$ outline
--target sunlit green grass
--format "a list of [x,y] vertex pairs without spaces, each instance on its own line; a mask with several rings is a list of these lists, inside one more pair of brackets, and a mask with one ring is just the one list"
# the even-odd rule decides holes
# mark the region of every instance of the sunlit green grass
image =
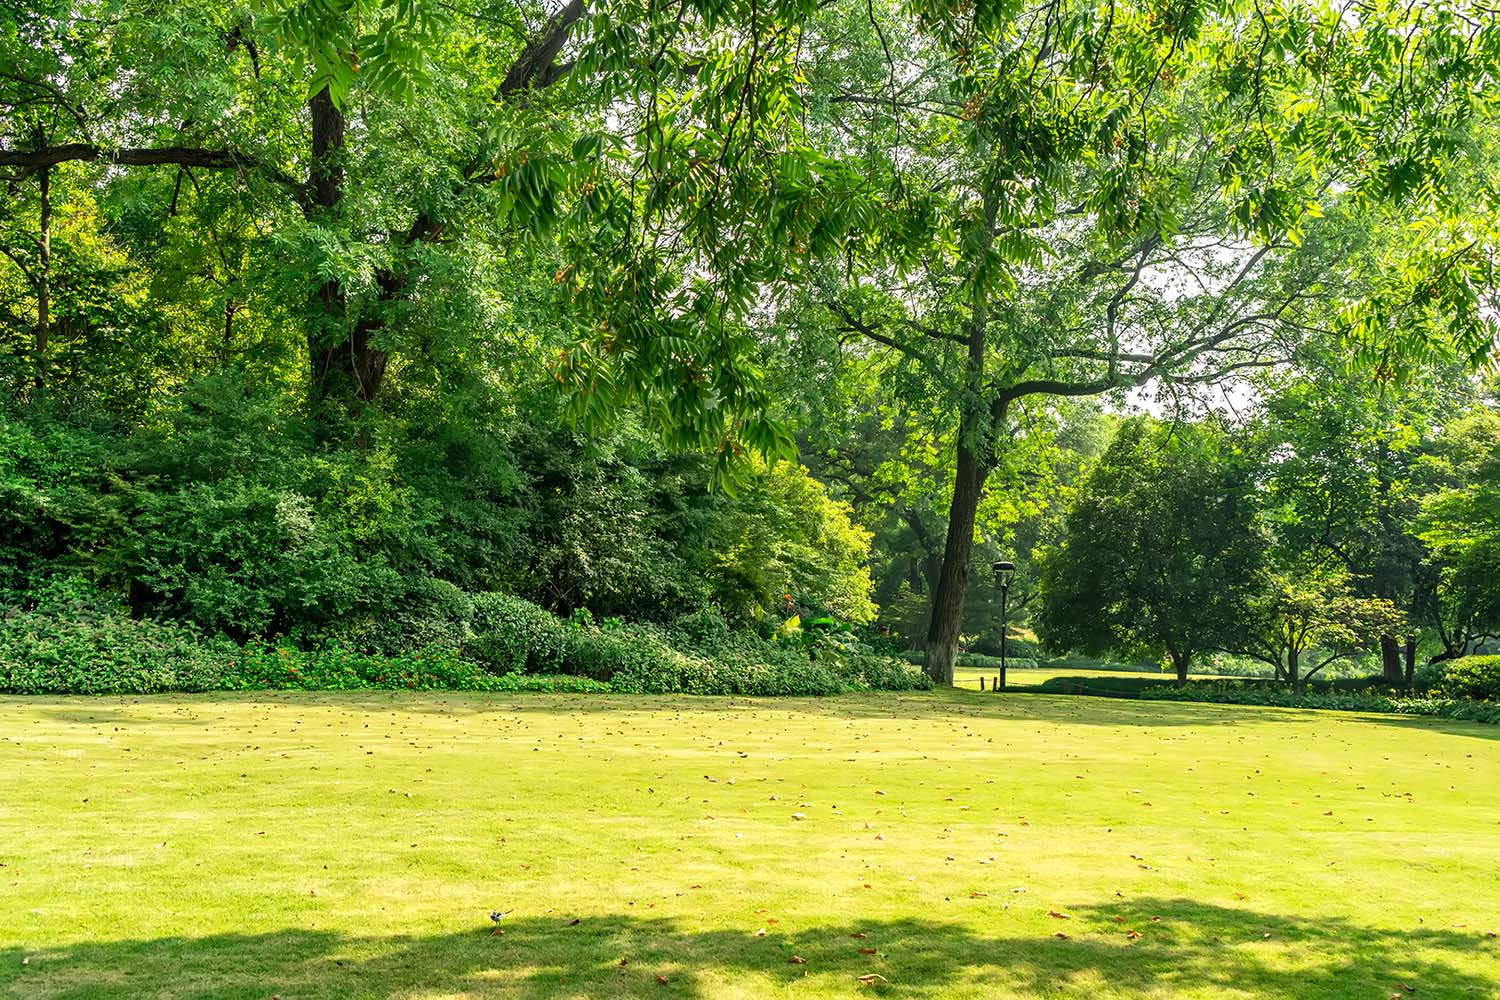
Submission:
[[[1392,717],[1103,699],[963,693],[783,701],[398,694],[0,700],[0,997],[144,997],[719,997],[1386,998],[1410,985],[1414,998],[1500,997],[1500,837],[1500,728]],[[488,913],[512,911],[494,936]]]
[[[1048,666],[1032,668],[1010,668],[1007,672],[1007,687],[1028,687],[1039,686],[1051,679],[1062,677],[1103,678],[1108,679],[1131,678],[1153,678],[1171,682],[1175,675],[1169,672],[1155,673],[1151,672],[1059,667]],[[998,667],[974,667],[956,666],[954,682],[956,687],[979,691],[979,681],[983,678],[986,691],[991,690],[1000,672]],[[1191,679],[1214,679],[1220,675],[1196,672],[1189,675]]]

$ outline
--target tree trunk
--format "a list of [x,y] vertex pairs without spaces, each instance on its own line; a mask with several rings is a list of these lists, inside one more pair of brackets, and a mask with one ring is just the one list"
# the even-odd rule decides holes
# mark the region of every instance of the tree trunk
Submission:
[[[363,318],[351,326],[346,292],[336,279],[322,283],[316,294],[315,317],[309,329],[310,401],[316,408],[326,403],[341,404],[352,411],[357,404],[373,402],[380,389],[388,359],[386,353],[371,346],[372,336],[382,326],[378,319]],[[345,143],[345,117],[333,103],[327,86],[309,100],[312,129],[312,156],[309,181],[313,194],[308,216],[331,222],[342,199],[345,175],[341,159]],[[387,274],[380,280],[382,295],[398,291],[400,283]]]
[[51,259],[50,232],[52,213],[50,194],[50,167],[44,167],[39,172],[40,198],[40,241],[38,274],[36,286],[37,298],[37,322],[34,340],[34,381],[38,391],[44,390],[47,382],[47,366],[50,332],[50,265]]
[[1409,689],[1413,686],[1415,661],[1418,643],[1416,636],[1407,636],[1404,651],[1405,671],[1405,686]]
[[932,612],[926,647],[926,671],[935,683],[952,686],[956,653],[961,630],[976,516],[986,472],[975,454],[961,442],[958,448],[954,494],[950,509],[942,568],[932,600]]
[[1169,656],[1173,664],[1176,676],[1176,685],[1180,687],[1185,685],[1187,681],[1192,657],[1190,653],[1181,653],[1169,650]]
[[[932,594],[932,612],[926,648],[926,672],[937,683],[951,686],[967,588],[977,510],[987,476],[994,463],[992,450],[997,428],[1004,424],[1007,404],[1001,398],[988,405],[981,403],[986,394],[984,375],[988,325],[988,307],[982,290],[977,290],[968,322],[965,367],[966,398],[962,406],[956,449],[956,475],[945,540],[943,562],[936,591]],[[995,239],[999,201],[995,190],[988,190],[984,198],[984,225],[978,250],[987,254]]]
[[1290,649],[1287,656],[1287,678],[1294,692],[1301,692],[1303,681],[1299,674],[1300,668],[1300,650]]
[[1383,674],[1383,680],[1394,687],[1402,684],[1403,676],[1401,648],[1395,636],[1383,634],[1380,638]]

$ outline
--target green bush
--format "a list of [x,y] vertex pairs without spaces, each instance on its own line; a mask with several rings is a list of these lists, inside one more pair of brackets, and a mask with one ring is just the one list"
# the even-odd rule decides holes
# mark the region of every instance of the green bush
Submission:
[[1411,697],[1396,691],[1322,689],[1296,692],[1284,686],[1261,683],[1199,681],[1180,687],[1168,685],[1146,688],[1133,695],[1142,699],[1203,702],[1421,715],[1500,724],[1500,704],[1489,701],[1435,697]]
[[847,689],[846,683],[828,667],[815,661],[759,663],[750,664],[689,656],[673,651],[676,655],[669,655],[653,663],[635,662],[615,673],[611,686],[618,691],[636,693],[676,693],[702,695],[752,695],[756,696],[827,695],[841,693]]
[[568,639],[568,627],[550,612],[522,598],[498,592],[487,592],[472,596],[472,634],[462,645],[463,653],[492,672],[502,674],[521,672],[538,673],[563,673]]
[[15,612],[0,622],[0,692],[12,694],[147,694],[172,691],[255,690],[349,690],[382,689],[498,691],[542,690],[596,692],[609,690],[608,686],[588,678],[550,675],[496,675],[461,657],[448,645],[399,656],[372,655],[332,645],[310,651],[255,641],[242,647],[223,639],[205,639],[191,627],[130,618],[118,612],[60,614],[45,612]]
[[619,676],[644,677],[657,673],[670,674],[679,661],[689,659],[653,635],[638,629],[604,629],[574,626],[566,630],[562,658],[563,672],[609,682]]
[[473,640],[474,598],[446,580],[427,577],[417,579],[398,603],[398,609],[379,613],[371,611],[347,615],[327,627],[294,629],[290,637],[303,647],[331,644],[366,653],[399,656],[441,646],[461,650]]
[[858,690],[906,691],[913,690],[932,690],[933,681],[920,669],[915,670],[900,660],[883,656],[862,656],[849,659],[835,668],[835,672],[852,688]]
[[734,644],[735,638],[725,618],[716,608],[707,607],[679,617],[672,622],[671,631],[683,648],[699,650],[718,650]]
[[1463,698],[1483,700],[1500,700],[1500,654],[1465,657],[1447,662],[1438,679],[1432,686],[1431,693],[1434,697],[1452,699]]
[[437,585],[424,612],[437,629],[471,628],[461,645],[445,634],[429,645],[387,653],[330,640],[312,649],[254,639],[243,646],[225,638],[207,638],[190,626],[130,618],[86,586],[62,581],[43,594],[36,610],[14,612],[0,623],[0,691],[12,693],[142,694],[167,691],[396,689],[501,691],[548,690],[779,696],[833,694],[854,690],[920,690],[932,685],[920,671],[839,636],[819,636],[810,649],[773,642],[751,632],[729,630],[714,613],[697,613],[667,628],[645,625],[596,624],[582,612],[569,624],[523,599],[492,592],[470,598]]
[[17,694],[69,693],[84,694],[142,694],[175,690],[206,690],[225,686],[223,681],[233,669],[236,649],[230,642],[205,640],[189,626],[134,619],[116,612],[87,610],[65,616],[46,611],[14,612],[0,622],[0,691]]

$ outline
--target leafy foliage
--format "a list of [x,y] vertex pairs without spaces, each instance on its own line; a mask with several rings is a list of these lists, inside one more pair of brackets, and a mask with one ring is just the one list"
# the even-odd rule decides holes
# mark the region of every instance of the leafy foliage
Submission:
[[1500,656],[1468,656],[1449,663],[1432,689],[1433,696],[1443,698],[1464,698],[1500,701]]
[[1138,419],[1126,424],[1082,489],[1077,505],[1069,512],[1066,540],[1042,562],[1042,611],[1036,625],[1044,644],[1055,649],[1076,648],[1095,655],[1113,651],[1127,657],[1169,657],[1182,681],[1194,656],[1226,645],[1248,617],[1248,606],[1259,582],[1264,548],[1242,456],[1229,436],[1211,424],[1174,426]]

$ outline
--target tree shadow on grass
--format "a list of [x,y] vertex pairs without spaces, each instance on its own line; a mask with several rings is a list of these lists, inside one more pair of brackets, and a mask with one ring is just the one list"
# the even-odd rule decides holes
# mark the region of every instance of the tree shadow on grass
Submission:
[[[164,695],[112,696],[43,700],[42,713],[63,722],[157,726],[163,721],[184,725],[212,725],[215,719],[200,715],[138,716],[119,709],[132,705],[178,705],[207,711],[222,703],[294,707],[317,706],[372,713],[416,713],[461,718],[491,714],[587,716],[638,713],[796,714],[835,719],[884,719],[914,722],[968,718],[1090,726],[1154,728],[1231,726],[1265,722],[1306,723],[1322,710],[1015,692],[996,694],[957,689],[914,693],[879,692],[837,697],[666,696],[394,691],[307,692],[298,690]],[[1438,718],[1354,712],[1362,722],[1500,740],[1500,726]]]
[[1288,998],[1386,997],[1414,986],[1417,996],[1494,998],[1500,990],[1500,947],[1479,930],[1372,928],[1339,920],[1293,918],[1178,899],[1148,899],[1079,908],[1055,923],[1068,937],[1056,938],[1049,929],[1029,935],[977,934],[968,926],[931,919],[855,921],[774,930],[761,937],[750,930],[693,930],[679,920],[634,915],[525,917],[506,922],[504,935],[492,936],[481,916],[473,931],[426,936],[349,936],[327,931],[291,929],[267,933],[115,941],[50,948],[0,950],[0,995],[56,1000],[150,996],[201,1000],[238,997],[364,997],[382,999],[421,995],[517,998],[640,996],[709,998],[758,974],[761,987],[784,987],[805,976],[828,995],[850,995],[861,988],[859,977],[874,974],[870,995],[940,998],[959,991],[991,996],[1090,997],[1107,985],[1122,997],[1192,989],[1211,995]]

